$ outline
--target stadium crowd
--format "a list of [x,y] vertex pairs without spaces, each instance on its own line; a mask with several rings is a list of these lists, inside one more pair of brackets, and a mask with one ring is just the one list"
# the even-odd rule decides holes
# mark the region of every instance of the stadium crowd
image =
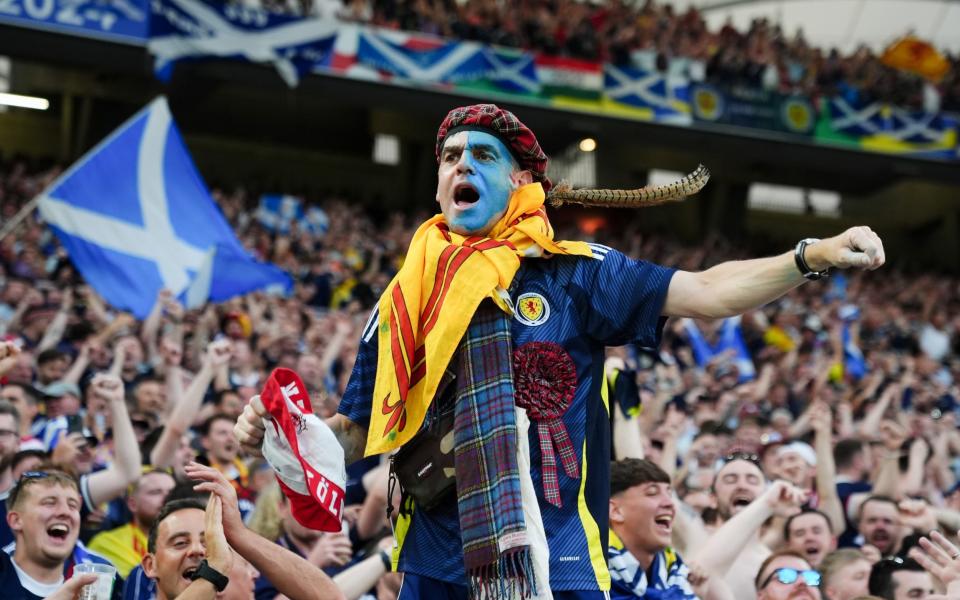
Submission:
[[946,56],[951,68],[941,81],[929,84],[919,75],[886,66],[878,53],[863,45],[850,54],[809,44],[802,30],[790,33],[764,18],[754,20],[747,31],[739,30],[728,21],[719,31],[710,31],[701,13],[694,6],[681,14],[668,2],[649,0],[643,2],[559,0],[522,0],[518,2],[498,2],[491,0],[411,0],[403,3],[374,0],[327,0],[323,2],[289,2],[266,0],[261,4],[271,11],[294,14],[316,14],[387,28],[479,42],[590,61],[597,61],[687,75],[693,80],[817,96],[841,95],[858,102],[884,101],[899,106],[928,111],[960,111],[960,56]]
[[[277,365],[297,370],[323,417],[336,413],[370,310],[401,261],[418,219],[396,213],[375,222],[355,203],[330,199],[321,205],[330,223],[325,232],[309,233],[294,222],[288,235],[277,235],[257,221],[254,200],[241,190],[215,190],[214,196],[245,246],[293,274],[297,287],[289,298],[256,294],[189,311],[164,291],[143,322],[107,306],[76,272],[53,234],[32,216],[0,243],[2,348],[0,399],[0,584],[4,598],[72,598],[83,579],[72,572],[81,563],[110,563],[117,568],[116,599],[174,598],[190,586],[201,559],[230,576],[226,598],[305,598],[298,582],[350,598],[396,598],[401,575],[390,572],[391,527],[386,518],[388,465],[373,457],[349,467],[344,531],[324,534],[298,524],[267,463],[244,455],[233,431],[234,422]],[[779,301],[730,322],[669,321],[658,351],[612,347],[607,363],[614,462],[611,480],[609,565],[615,598],[830,598],[925,598],[941,592],[960,599],[960,431],[960,279],[940,275],[907,273],[888,266],[881,276],[837,276],[800,287]],[[592,238],[573,228],[557,236],[606,243],[636,257],[694,271],[739,254],[737,246],[719,239],[688,249],[664,236],[642,236],[629,228],[612,238],[603,228]],[[7,220],[42,188],[49,175],[14,161],[0,164],[0,212]],[[318,566],[330,579],[271,576],[262,565],[303,564]]]

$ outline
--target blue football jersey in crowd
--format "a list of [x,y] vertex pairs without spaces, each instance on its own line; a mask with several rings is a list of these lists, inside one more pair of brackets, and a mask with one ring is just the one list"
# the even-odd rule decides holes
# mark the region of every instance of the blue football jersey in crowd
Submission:
[[[607,407],[601,393],[605,347],[636,343],[644,347],[657,347],[665,319],[660,316],[674,270],[643,261],[635,261],[605,246],[590,244],[594,257],[555,256],[548,259],[524,259],[509,292],[517,311],[510,323],[514,350],[530,342],[551,342],[561,345],[576,367],[577,384],[574,398],[563,419],[575,451],[581,478],[570,478],[558,463],[558,474],[562,509],[545,502],[542,489],[541,458],[536,427],[531,426],[529,433],[532,473],[550,549],[550,589],[555,590],[608,590],[611,583],[606,561],[608,524],[610,432]],[[396,530],[399,549],[399,570],[466,586],[457,503],[453,499],[430,511],[415,510],[399,519]],[[368,427],[377,366],[377,317],[375,313],[363,332],[358,357],[339,410],[354,423]]]

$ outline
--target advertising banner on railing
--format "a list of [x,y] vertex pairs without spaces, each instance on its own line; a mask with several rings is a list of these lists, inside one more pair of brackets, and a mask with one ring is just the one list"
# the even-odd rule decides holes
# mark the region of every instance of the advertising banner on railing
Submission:
[[148,38],[149,10],[147,0],[111,0],[107,2],[100,0],[0,0],[0,23],[115,41],[140,45],[146,44]]
[[716,123],[786,132],[801,135],[812,135],[816,125],[816,113],[809,98],[799,95],[785,95],[761,89],[736,86],[723,88],[707,84],[693,84],[691,98],[694,121]]
[[863,149],[933,158],[957,159],[959,123],[957,117],[942,113],[914,112],[879,102],[869,103],[859,102],[843,97],[823,99],[823,118],[817,129],[817,138],[822,141],[847,144]]

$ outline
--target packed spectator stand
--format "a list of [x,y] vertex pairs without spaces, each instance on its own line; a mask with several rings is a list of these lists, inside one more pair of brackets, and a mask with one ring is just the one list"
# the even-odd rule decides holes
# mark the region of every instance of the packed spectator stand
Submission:
[[[254,215],[255,200],[241,188],[214,191],[214,196],[246,247],[296,276],[296,292],[288,298],[257,294],[189,312],[165,292],[142,323],[107,306],[77,275],[52,233],[32,216],[2,242],[3,283],[0,310],[5,339],[21,352],[2,361],[0,489],[3,493],[46,464],[79,476],[83,502],[81,536],[64,568],[80,562],[110,560],[127,579],[125,598],[149,598],[152,589],[139,566],[143,539],[160,507],[156,497],[179,498],[194,494],[185,466],[194,460],[215,468],[231,481],[249,527],[325,570],[348,596],[395,597],[399,574],[386,574],[384,550],[392,545],[387,519],[387,467],[370,458],[350,468],[345,533],[323,534],[303,528],[292,518],[266,462],[242,455],[231,424],[274,366],[296,369],[324,417],[336,413],[369,311],[401,261],[417,219],[394,213],[376,223],[356,204],[329,197],[319,204],[330,218],[328,232],[314,235],[296,229],[280,237],[259,224]],[[615,458],[644,456],[669,474],[679,499],[695,509],[707,534],[731,516],[732,500],[712,486],[725,457],[754,456],[768,480],[782,479],[815,495],[834,535],[803,539],[800,549],[815,568],[828,555],[837,537],[844,546],[863,547],[871,563],[886,555],[905,555],[920,535],[938,527],[951,537],[960,525],[960,436],[956,427],[960,408],[960,282],[956,277],[898,271],[894,265],[881,278],[858,275],[805,285],[781,300],[742,318],[741,333],[756,375],[749,378],[735,349],[700,358],[692,330],[708,341],[719,339],[720,324],[669,321],[659,353],[624,347],[609,350],[608,374],[620,373],[611,404]],[[642,236],[629,228],[615,240],[598,231],[595,241],[617,247],[632,256],[694,271],[743,252],[728,242],[714,239],[697,248],[683,247],[666,237]],[[1,210],[8,219],[49,181],[52,173],[13,160],[0,167]],[[868,529],[859,518],[871,491],[892,498],[893,518],[886,528]],[[105,392],[93,378],[106,372],[123,382],[123,396]],[[674,545],[686,555],[698,556],[692,537],[675,531]],[[771,548],[794,547],[771,525],[763,535]],[[277,589],[262,576],[256,582],[257,598],[274,598]],[[83,419],[81,429],[67,430],[73,414]],[[583,232],[568,231],[566,238],[585,239]],[[9,553],[10,529],[0,532]]]
[[738,30],[728,21],[721,29],[712,32],[696,6],[680,13],[668,2],[585,2],[577,0],[498,2],[491,0],[412,0],[406,3],[358,0],[342,2],[262,2],[265,9],[286,14],[334,16],[340,19],[390,29],[423,33],[579,59],[681,74],[693,80],[726,85],[741,85],[785,93],[801,93],[813,97],[838,95],[866,103],[881,101],[897,106],[930,112],[960,110],[960,57],[947,55],[950,69],[940,82],[927,82],[922,76],[885,65],[879,52],[862,45],[848,55],[834,48],[819,48],[808,42],[802,30],[786,31],[766,18],[755,19],[747,31]]

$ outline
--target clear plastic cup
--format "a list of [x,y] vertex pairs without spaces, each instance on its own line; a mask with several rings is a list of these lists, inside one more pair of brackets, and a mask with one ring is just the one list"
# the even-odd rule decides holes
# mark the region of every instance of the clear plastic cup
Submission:
[[97,581],[82,588],[79,598],[79,600],[111,600],[113,585],[117,570],[111,565],[88,563],[74,565],[74,576],[85,574],[94,574],[98,576]]

